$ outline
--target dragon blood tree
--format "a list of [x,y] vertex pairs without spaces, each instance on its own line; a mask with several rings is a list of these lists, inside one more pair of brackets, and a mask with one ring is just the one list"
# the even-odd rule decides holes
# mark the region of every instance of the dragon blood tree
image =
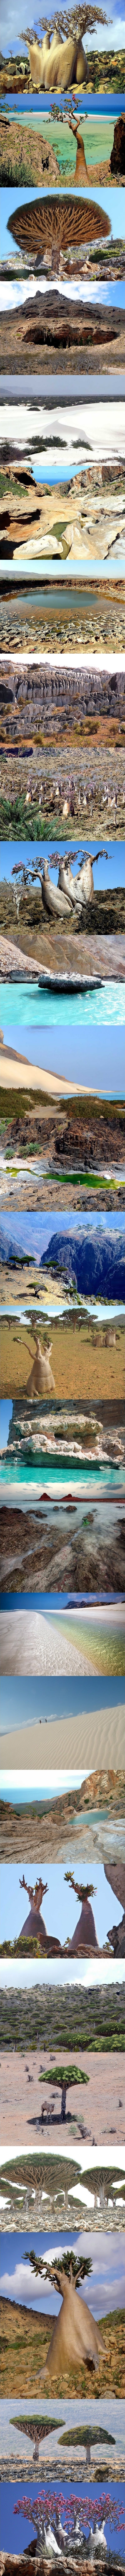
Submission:
[[70,1886],[77,1898],[81,1898],[81,1912],[72,1939],[68,1943],[68,1954],[76,1954],[78,1951],[84,1955],[85,1951],[89,1952],[99,1948],[96,1933],[95,1923],[93,1910],[89,1901],[95,1892],[92,1882],[85,1885],[74,1881],[74,1875],[69,1871],[65,1871],[65,1880]]
[[80,2263],[74,2253],[64,2251],[62,2259],[56,2259],[51,2263],[48,2256],[41,2257],[33,2250],[25,2257],[30,2263],[33,2271],[44,2279],[49,2278],[61,2299],[61,2307],[54,2322],[44,2370],[48,2370],[50,2378],[63,2378],[69,2369],[79,2368],[83,2361],[97,2369],[100,2355],[104,2356],[105,2349],[99,2325],[95,2320],[86,2302],[77,2295],[86,2274],[90,2274],[92,2268],[91,2259],[80,2258]]
[[[58,2064],[51,2069],[47,2070],[47,2083],[56,2088],[61,2087],[61,2121],[64,2122],[66,2115],[66,2099],[67,2091],[73,2086],[80,2086],[90,2081],[87,2074],[84,2070],[80,2071],[76,2065],[71,2062],[66,2068]],[[43,2083],[43,2071],[42,2069],[38,2080]]]
[[69,2549],[81,2541],[82,2548],[86,2545],[88,2560],[92,2555],[92,2547],[95,2555],[100,2543],[106,2553],[107,2544],[104,2535],[104,2527],[108,2522],[111,2533],[123,2534],[125,2527],[125,2512],[123,2503],[118,2505],[116,2495],[111,2497],[110,2490],[94,2495],[85,2492],[82,2496],[74,2492],[69,2492],[67,2499],[64,2495],[64,2491],[58,2492],[50,2487],[48,2493],[41,2487],[35,2498],[23,2495],[14,2506],[14,2515],[22,2513],[26,2521],[32,2522],[36,2534],[37,2554],[39,2558],[48,2547],[48,2553],[62,2556],[63,2552],[67,2555],[69,2542]]

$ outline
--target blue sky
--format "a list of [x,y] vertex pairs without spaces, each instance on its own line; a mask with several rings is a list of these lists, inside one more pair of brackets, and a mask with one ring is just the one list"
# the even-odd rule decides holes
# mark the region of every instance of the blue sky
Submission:
[[[114,1021],[107,1021],[105,1034],[105,1015],[104,1022],[90,1021],[88,1003],[88,1020],[78,1026],[79,1014],[79,996],[78,999],[78,1018],[75,1022],[75,1048],[74,1044],[74,1027],[70,1019],[68,1027],[66,1016],[63,1024],[42,1025],[42,993],[41,997],[41,1029],[38,1024],[36,1015],[36,1025],[33,1026],[21,1018],[21,1028],[19,1024],[19,996],[20,988],[16,986],[17,1002],[17,1019],[11,1017],[12,1005],[10,1000],[10,1016],[8,1020],[8,988],[3,985],[1,992],[1,1023],[3,1031],[4,1041],[18,1052],[31,1064],[38,1066],[44,1070],[55,1073],[70,1085],[76,1077],[76,1085],[84,1085],[103,1096],[110,1097],[124,1098],[125,1078],[124,1037],[124,1026]],[[6,990],[7,992],[7,1016],[6,1013]]]
[[[108,839],[105,825],[105,848],[108,854],[108,864],[103,852],[103,843],[102,847],[102,856],[100,838],[80,839],[76,836],[76,844],[71,837],[70,844],[75,875],[81,860],[83,861],[83,852],[87,855],[89,846],[94,854],[100,845],[100,856],[98,860],[98,869],[97,878],[98,890],[109,887],[113,890],[114,886],[125,885],[125,856],[124,841],[114,841]],[[15,843],[1,840],[0,864],[1,868],[1,880],[5,878],[5,881],[13,884],[13,871],[16,858]],[[20,841],[19,850],[20,866],[22,862],[32,866],[34,860],[34,867],[38,850],[38,841],[34,842],[32,855],[31,841],[25,843]],[[48,858],[48,864],[52,850],[51,837],[49,841],[43,841],[39,848],[39,861],[43,863],[44,856]],[[59,851],[64,857],[67,847],[66,840],[59,840]],[[52,873],[52,883],[56,883],[56,865]],[[57,842],[57,872],[59,863],[58,840]],[[77,858],[74,865],[74,849],[77,850]],[[91,603],[91,581],[90,583],[90,605]],[[83,581],[83,596],[84,594],[84,579]]]
[[[20,2496],[23,2502],[24,2492],[24,2478],[23,2481],[3,2484],[1,2488],[1,2548],[14,2554],[26,2551],[26,2539],[30,2544],[34,2534],[34,2526],[32,2520],[27,2523],[22,2510],[18,2518],[14,2520],[14,2505]],[[107,2545],[112,2553],[112,2570],[119,2545],[117,2532],[111,2534],[109,2519],[105,2525]],[[112,2501],[117,2499],[118,2511],[121,2504],[124,2514],[124,2503],[125,2491],[124,2484],[118,2481],[117,2489],[110,2478],[110,2494]],[[63,2486],[64,2500],[68,2499],[69,2505],[72,2492],[69,2482],[64,2481],[62,2467],[60,2473],[60,2482],[56,2479],[56,2489],[57,2501]],[[76,2467],[76,2475],[74,2491],[74,2497],[86,2498],[90,2491],[89,2484],[78,2479]],[[26,2484],[26,2491],[27,2499],[31,2497],[31,2512],[33,2501],[36,2497],[36,2483],[30,2480]],[[99,2475],[96,2493],[98,2509],[98,2499],[102,2494],[102,2515],[103,2513],[103,2491]],[[120,2534],[120,2557],[124,2557],[124,2530]],[[49,2480],[50,2498],[50,2504],[53,2508],[54,2489],[51,2478],[51,2486]],[[95,2488],[91,2484],[91,2496],[92,2504],[95,2500]],[[48,2479],[44,2491],[44,2496],[48,2495]],[[39,2483],[42,2490],[42,2476]]]
[[[124,238],[125,234],[125,196],[124,187],[115,188],[115,187],[110,188],[96,186],[96,201],[108,215],[110,221],[113,238],[120,239]],[[17,187],[10,189],[10,187],[1,188],[1,261],[6,258],[10,258],[11,248],[11,234],[7,231],[8,220],[20,205],[24,206],[25,198],[25,189],[18,188],[18,184]],[[26,190],[27,202],[35,201],[36,190],[31,187]],[[91,186],[87,194],[91,197]],[[22,251],[20,257],[22,262]],[[45,197],[48,191],[45,190]],[[13,245],[13,235],[12,237],[12,247]]]
[[[1,114],[6,104],[6,112],[11,110],[11,113],[15,119],[18,113],[25,120],[29,115],[34,117],[35,113],[38,115],[41,111],[48,116],[55,101],[55,92],[51,93],[51,97],[44,93],[40,95],[39,102],[37,92],[27,94],[27,101],[26,103],[25,92],[20,95],[16,91],[16,96],[12,96],[12,91],[7,91],[7,106],[6,101],[1,100]],[[100,94],[93,92],[90,93],[90,107],[89,104],[89,94],[85,92],[80,99],[78,94],[78,113],[80,104],[81,114],[88,116],[93,114],[103,120],[112,115],[113,119],[113,126],[118,113],[124,112],[124,91],[119,93],[115,90],[114,104],[112,93],[107,91],[100,99]],[[62,112],[66,107],[66,93],[63,94],[58,92],[58,105]],[[77,116],[77,99],[76,101],[76,118]]]
[[[112,57],[113,47],[120,49],[124,44],[124,11],[123,0],[112,0],[109,8],[109,0],[106,0],[106,26],[98,25],[96,30],[96,15],[95,19],[95,31],[93,35],[90,31],[85,38],[85,47],[86,53],[95,50],[96,45],[102,51],[108,48]],[[4,54],[8,51],[17,51],[17,44],[19,51],[27,50],[25,38],[26,12],[23,1],[23,9],[22,13],[23,19],[24,37],[22,45],[22,32],[20,28],[20,15],[19,0],[16,6],[16,0],[11,0],[6,0],[6,13],[4,18],[4,10],[2,4],[1,25],[1,48]],[[37,33],[41,35],[40,19],[35,14],[33,18],[33,25]],[[50,11],[49,0],[47,0],[47,8],[46,15],[50,25]],[[52,9],[51,14],[53,23],[54,17],[54,0],[52,0]]]
[[[41,1912],[49,1935],[61,1939],[61,1943],[71,1939],[79,1919],[81,1908],[80,1900],[66,1883],[63,1864],[47,1863],[45,1858],[42,1868],[43,1881],[47,1882],[47,1892],[43,1898]],[[23,1857],[23,1863],[1,1865],[1,1942],[17,1939],[26,1920],[28,1925],[30,1909],[28,1897],[23,1889],[20,1889],[20,1880],[23,1876],[35,1886],[36,1878],[39,1874],[40,1864],[30,1867]],[[72,1856],[72,1869],[75,1877],[77,1868],[79,1882],[82,1876],[85,1886],[93,1880],[94,1895],[91,1899],[99,1948],[107,1941],[109,1929],[114,1921],[118,1924],[122,1919],[122,1908],[105,1878],[103,1864],[85,1859],[83,1870],[80,1859],[77,1864]],[[36,1936],[37,1934],[37,1917],[36,1919]]]
[[[124,1028],[112,1022],[107,1022],[105,1040],[105,1023],[92,1023],[88,1020],[83,1028],[82,1024],[75,1023],[75,1052],[74,1048],[74,1030],[70,1021],[68,1028],[65,1021],[63,1027],[58,1025],[50,1028],[46,1025],[42,1028],[34,1027],[21,1023],[21,1032],[19,1026],[18,993],[17,995],[17,1022],[10,1019],[7,1031],[7,1042],[24,1056],[29,1063],[33,1063],[50,1073],[55,1073],[70,1085],[76,1077],[76,1084],[86,1086],[94,1091],[98,1090],[99,1096],[124,1098],[125,1076],[124,1051]],[[2,996],[3,1011],[2,1028],[6,1039],[4,995],[5,987]]]

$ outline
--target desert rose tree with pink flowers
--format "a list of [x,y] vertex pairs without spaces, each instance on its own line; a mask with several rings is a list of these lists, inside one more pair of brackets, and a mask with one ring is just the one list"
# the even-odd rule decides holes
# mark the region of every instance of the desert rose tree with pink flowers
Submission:
[[88,2530],[92,2529],[93,2537],[97,2524],[100,2529],[100,2543],[102,2524],[109,2522],[110,2530],[122,2535],[125,2529],[125,2513],[124,2504],[118,2504],[116,2495],[111,2496],[109,2489],[101,2494],[96,2493],[94,2498],[86,2492],[83,2497],[74,2491],[66,2498],[63,2491],[59,2491],[49,2488],[48,2493],[42,2485],[36,2497],[25,2495],[14,2505],[14,2515],[18,2516],[21,2511],[25,2520],[33,2523],[33,2527],[44,2547],[44,2535],[48,2528],[53,2540],[59,2525],[60,2518],[62,2518],[62,2527],[65,2531],[66,2540],[74,2540],[75,2533],[76,2517],[79,2517],[79,2534],[85,2538]]

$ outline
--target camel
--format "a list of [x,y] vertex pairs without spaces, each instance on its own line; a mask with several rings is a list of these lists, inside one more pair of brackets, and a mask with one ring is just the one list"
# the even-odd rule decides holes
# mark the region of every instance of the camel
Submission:
[[87,77],[87,58],[80,35],[70,35],[63,41],[60,33],[54,26],[52,38],[50,42],[50,32],[48,28],[44,34],[42,45],[35,36],[32,42],[28,41],[28,46],[30,65],[30,77],[32,89],[36,91],[65,90],[70,88],[74,79],[77,86],[81,85],[85,88]]
[[52,1347],[52,1341],[47,1350],[41,1351],[39,1336],[36,1341],[36,1358],[34,1359],[31,1373],[28,1379],[26,1393],[28,1396],[39,1395],[48,1395],[51,1391],[55,1391],[55,1381],[50,1366],[50,1362]]
[[[85,2300],[78,2297],[73,2277],[71,2260],[70,2267],[70,2273],[68,2277],[63,2269],[55,2273],[55,2286],[59,2289],[62,2305],[58,2316],[54,2321],[51,2340],[49,2345],[46,2366],[50,2379],[66,2376],[68,2368],[82,2364],[83,2360],[96,2370],[99,2366],[100,2355],[104,2356],[104,2343],[102,2339],[99,2325],[95,2321]],[[80,2272],[76,2279],[80,2285]]]

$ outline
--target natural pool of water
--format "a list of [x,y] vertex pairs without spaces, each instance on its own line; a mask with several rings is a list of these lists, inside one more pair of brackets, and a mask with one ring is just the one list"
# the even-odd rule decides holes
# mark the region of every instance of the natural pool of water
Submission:
[[29,982],[1,984],[1,997],[0,1001],[1,1023],[5,1039],[7,1034],[10,1044],[13,1045],[13,1028],[17,1052],[20,1045],[20,1034],[25,1027],[36,1029],[36,1044],[37,1044],[37,1028],[60,1026],[79,1025],[110,1022],[123,1023],[125,1018],[125,984],[114,980],[108,981],[103,980],[102,984],[94,986],[88,984],[86,990],[81,987],[81,991],[61,991],[54,988],[43,988],[37,980]]

